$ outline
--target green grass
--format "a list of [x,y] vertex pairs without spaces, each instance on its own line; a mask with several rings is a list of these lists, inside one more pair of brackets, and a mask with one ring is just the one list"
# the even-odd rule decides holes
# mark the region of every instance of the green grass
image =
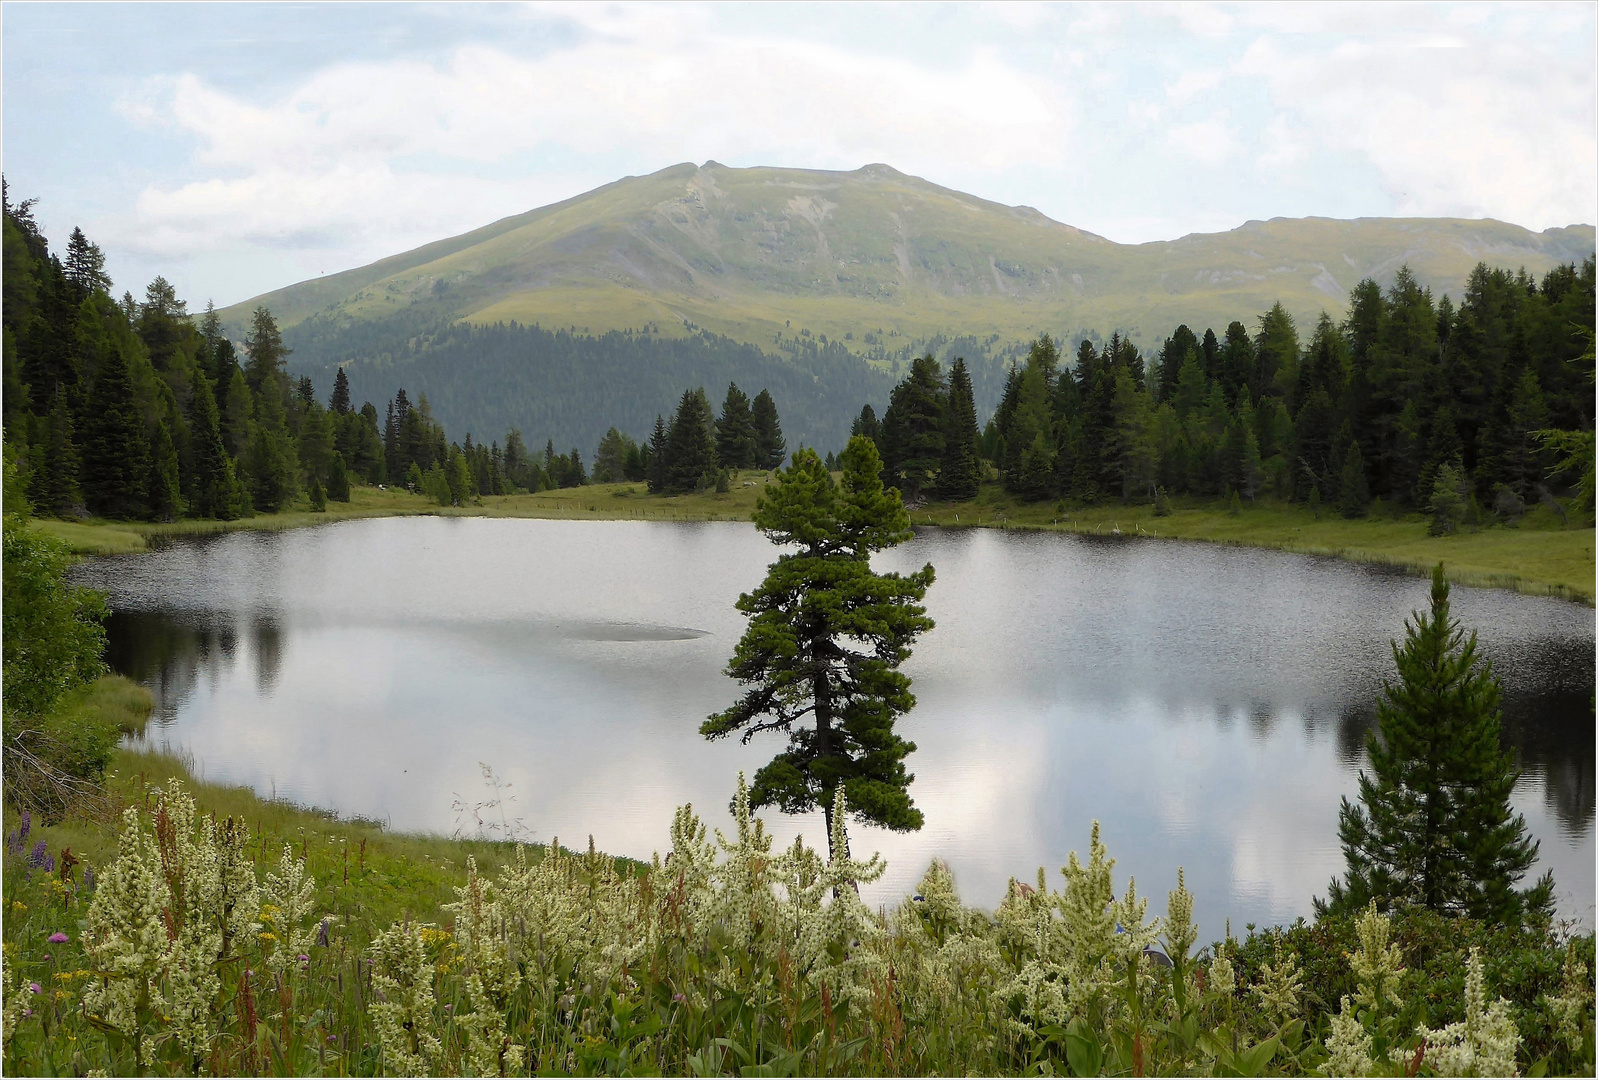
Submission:
[[149,690],[135,681],[122,675],[106,675],[85,687],[69,693],[57,709],[59,715],[74,723],[86,722],[110,728],[123,735],[143,735],[153,704],[153,696]]
[[[1264,499],[1233,516],[1220,501],[1179,503],[1171,515],[1157,518],[1151,505],[1064,506],[1052,502],[1021,504],[990,483],[977,499],[963,503],[929,503],[911,510],[914,524],[953,527],[992,527],[1143,536],[1278,549],[1401,568],[1424,575],[1440,560],[1454,583],[1561,597],[1592,606],[1595,594],[1594,527],[1567,525],[1546,507],[1535,507],[1517,526],[1491,525],[1444,537],[1427,536],[1427,520],[1418,514],[1394,516],[1378,509],[1371,517],[1350,521],[1329,510],[1317,516],[1303,506]],[[368,517],[422,515],[540,518],[567,520],[748,521],[771,474],[747,470],[734,478],[730,492],[652,497],[641,483],[602,484],[530,494],[488,497],[471,507],[441,508],[418,494],[355,487],[350,504],[330,503],[326,514],[302,509],[228,522],[192,521],[158,524],[98,521],[74,522],[34,519],[30,526],[63,539],[80,555],[124,554],[146,550],[163,538],[244,530],[279,530]]]
[[1157,517],[1151,505],[1078,507],[1053,503],[1021,504],[989,485],[975,501],[957,504],[931,503],[911,511],[917,525],[1000,527],[1201,541],[1329,556],[1349,561],[1394,566],[1425,575],[1441,560],[1451,581],[1463,585],[1506,588],[1533,594],[1550,595],[1593,605],[1595,585],[1594,528],[1565,526],[1552,511],[1539,506],[1516,526],[1494,525],[1441,537],[1428,536],[1428,520],[1417,514],[1394,516],[1378,511],[1370,517],[1350,521],[1329,510],[1317,516],[1301,505],[1262,500],[1234,515],[1219,501],[1179,503],[1169,516]]

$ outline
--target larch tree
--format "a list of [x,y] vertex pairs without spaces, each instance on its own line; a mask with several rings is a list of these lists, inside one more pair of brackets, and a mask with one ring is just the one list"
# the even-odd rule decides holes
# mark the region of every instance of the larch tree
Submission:
[[917,636],[934,626],[921,603],[935,575],[931,564],[909,575],[873,572],[869,557],[912,536],[908,516],[896,491],[882,487],[878,451],[869,438],[854,436],[841,457],[842,481],[835,481],[813,450],[801,449],[757,502],[754,523],[778,547],[798,549],[779,555],[759,588],[740,597],[737,607],[751,618],[726,672],[747,688],[736,704],[704,721],[700,732],[711,740],[740,733],[744,743],[765,730],[787,733],[789,747],[756,773],[751,802],[795,814],[823,808],[830,833],[835,792],[841,787],[857,819],[901,831],[919,830],[924,819],[907,792],[913,778],[903,761],[916,747],[895,732],[895,720],[915,705],[909,678],[899,670]]
[[1513,811],[1508,798],[1519,776],[1512,754],[1501,745],[1500,684],[1489,663],[1478,659],[1474,631],[1467,637],[1450,614],[1449,587],[1440,564],[1434,569],[1429,612],[1414,612],[1403,645],[1392,645],[1399,681],[1385,685],[1378,707],[1379,730],[1366,740],[1372,775],[1360,773],[1360,806],[1343,799],[1338,828],[1348,868],[1344,877],[1331,883],[1327,901],[1316,901],[1318,912],[1353,913],[1373,902],[1387,912],[1411,905],[1508,925],[1551,909],[1553,885],[1551,871],[1525,890],[1516,887],[1536,860],[1539,844],[1528,835],[1525,818]]

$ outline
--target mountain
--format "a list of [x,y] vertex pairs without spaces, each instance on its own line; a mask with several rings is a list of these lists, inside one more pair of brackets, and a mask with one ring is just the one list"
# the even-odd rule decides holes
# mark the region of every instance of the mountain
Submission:
[[224,310],[224,323],[238,333],[258,303],[272,309],[297,352],[293,365],[316,376],[340,362],[398,377],[426,351],[417,348],[452,324],[518,323],[590,336],[629,330],[628,340],[714,335],[793,359],[840,347],[887,375],[894,361],[940,337],[968,336],[994,365],[1044,330],[1066,338],[1120,331],[1148,350],[1183,321],[1197,329],[1253,319],[1279,299],[1305,329],[1324,309],[1340,317],[1350,289],[1365,276],[1387,283],[1402,264],[1433,290],[1458,295],[1471,268],[1481,261],[1536,273],[1594,253],[1594,228],[1588,224],[1536,232],[1493,220],[1307,218],[1252,221],[1230,231],[1137,245],[1122,245],[1051,219],[1035,209],[997,204],[875,164],[848,173],[772,168],[736,169],[711,162],[677,165],[643,177],[628,177],[585,194],[352,270],[292,285]]

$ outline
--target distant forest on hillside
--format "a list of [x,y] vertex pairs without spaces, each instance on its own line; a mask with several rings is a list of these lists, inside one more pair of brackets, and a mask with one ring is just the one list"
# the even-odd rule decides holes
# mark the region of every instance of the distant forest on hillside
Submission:
[[[331,386],[336,369],[343,365],[353,400],[383,403],[402,386],[414,401],[426,396],[434,418],[454,437],[497,438],[516,428],[538,444],[551,439],[557,447],[578,446],[589,452],[611,426],[636,437],[647,437],[657,415],[673,413],[685,388],[703,387],[717,399],[731,381],[754,392],[767,388],[780,405],[788,444],[834,448],[847,440],[851,419],[865,400],[885,403],[894,380],[890,372],[866,364],[839,343],[808,343],[788,357],[772,356],[751,345],[703,332],[684,338],[615,331],[597,337],[513,323],[479,326],[436,319],[414,326],[400,319],[331,330],[313,320],[284,332],[290,373],[309,377],[319,386]],[[1002,375],[994,380],[995,402]]]

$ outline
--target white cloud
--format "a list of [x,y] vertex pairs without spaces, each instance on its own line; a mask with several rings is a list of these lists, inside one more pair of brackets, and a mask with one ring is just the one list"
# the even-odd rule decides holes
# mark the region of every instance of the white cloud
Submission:
[[1220,165],[1232,157],[1240,148],[1236,134],[1228,122],[1227,114],[1224,110],[1204,120],[1176,126],[1169,130],[1168,139],[1175,148],[1202,163],[1211,166]]
[[1224,71],[1212,68],[1186,71],[1166,87],[1166,95],[1171,104],[1179,107],[1186,104],[1194,98],[1219,86],[1224,76]]
[[[852,168],[878,159],[915,172],[955,159],[968,172],[995,172],[1023,165],[1058,167],[1072,126],[1069,99],[1043,81],[1017,73],[991,53],[976,52],[961,69],[934,69],[895,59],[864,59],[829,46],[794,40],[683,35],[680,23],[666,43],[658,16],[647,13],[632,21],[613,12],[596,16],[605,32],[576,47],[531,60],[484,45],[462,47],[440,65],[411,60],[339,65],[318,72],[276,99],[257,104],[189,74],[170,80],[124,107],[130,118],[173,124],[200,140],[196,162],[217,176],[173,189],[149,188],[138,199],[140,226],[157,239],[221,242],[229,238],[374,228],[419,214],[438,226],[442,207],[463,207],[480,224],[485,202],[509,213],[538,203],[503,206],[506,183],[476,179],[512,155],[605,156],[621,152],[640,169],[737,154],[741,162]],[[397,175],[406,159],[424,161],[423,175]],[[429,177],[448,178],[447,197]]]
[[1437,33],[1343,39],[1333,47],[1317,49],[1273,34],[1261,37],[1247,49],[1237,69],[1266,83],[1277,107],[1327,149],[1358,154],[1376,169],[1399,215],[1494,216],[1535,228],[1593,220],[1598,208],[1598,140],[1594,134],[1594,71],[1591,54],[1563,57],[1541,35],[1519,39],[1498,29],[1468,39],[1451,34],[1444,48]]

